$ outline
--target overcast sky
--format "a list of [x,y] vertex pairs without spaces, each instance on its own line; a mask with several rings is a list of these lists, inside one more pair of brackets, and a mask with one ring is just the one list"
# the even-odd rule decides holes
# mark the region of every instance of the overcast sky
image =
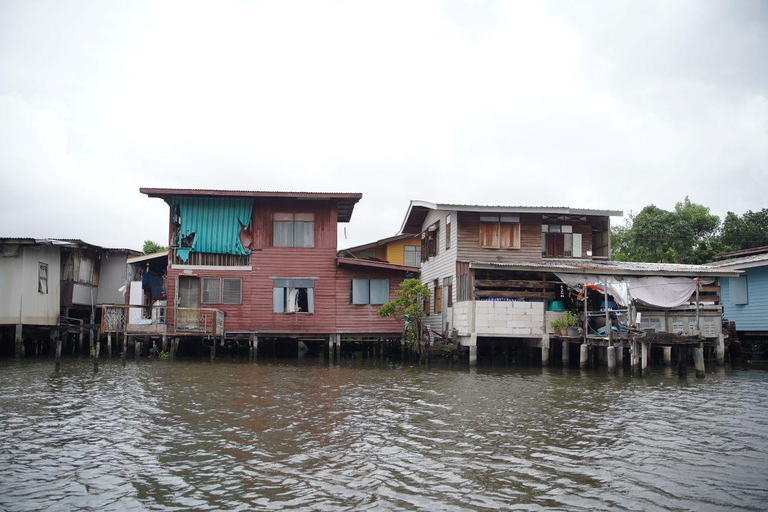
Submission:
[[167,205],[138,193],[141,186],[363,192],[350,224],[340,226],[340,249],[392,235],[399,229],[410,199],[452,203],[565,206],[638,211],[650,203],[669,210],[687,195],[719,214],[768,208],[768,1],[551,1],[262,2],[0,1],[0,236],[69,237],[107,246],[140,248],[145,239],[167,242]]

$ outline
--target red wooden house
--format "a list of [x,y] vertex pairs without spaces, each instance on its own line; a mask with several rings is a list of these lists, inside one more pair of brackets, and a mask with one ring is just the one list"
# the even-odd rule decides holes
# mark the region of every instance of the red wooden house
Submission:
[[168,245],[166,334],[181,335],[213,334],[230,338],[249,337],[325,339],[337,343],[344,338],[379,337],[399,337],[403,327],[393,319],[378,316],[377,311],[381,304],[394,298],[399,284],[407,275],[418,273],[419,268],[337,257],[337,223],[350,221],[354,207],[363,195],[358,193],[315,193],[141,188],[141,192],[153,198],[162,198],[170,207]]

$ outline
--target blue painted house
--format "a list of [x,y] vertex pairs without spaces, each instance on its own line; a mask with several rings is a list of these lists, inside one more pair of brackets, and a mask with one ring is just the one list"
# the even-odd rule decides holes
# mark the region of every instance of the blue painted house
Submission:
[[710,265],[731,270],[739,270],[743,272],[739,277],[722,278],[722,302],[724,309],[724,318],[735,322],[737,330],[740,336],[768,336],[768,246],[729,253],[718,256],[720,260]]

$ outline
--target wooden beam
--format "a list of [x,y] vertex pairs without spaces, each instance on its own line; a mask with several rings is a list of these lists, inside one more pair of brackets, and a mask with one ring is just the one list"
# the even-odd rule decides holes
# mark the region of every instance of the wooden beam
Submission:
[[475,298],[509,298],[522,299],[533,298],[554,300],[554,293],[542,292],[516,291],[486,290],[476,290],[474,294]]
[[550,289],[555,287],[555,283],[543,281],[527,280],[477,280],[475,283],[475,287],[480,288],[505,287],[524,288],[533,288]]

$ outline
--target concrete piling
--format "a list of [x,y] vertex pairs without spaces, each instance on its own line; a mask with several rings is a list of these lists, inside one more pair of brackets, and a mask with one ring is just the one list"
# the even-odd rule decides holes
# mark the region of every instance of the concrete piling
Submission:
[[699,347],[695,347],[693,352],[695,369],[696,374],[696,378],[705,378],[705,369],[703,352],[703,348]]
[[589,346],[585,343],[580,345],[580,358],[579,362],[580,368],[585,368],[588,366],[589,358]]
[[643,376],[647,374],[650,352],[650,344],[645,342],[641,343],[641,372]]
[[609,346],[606,351],[607,353],[607,363],[608,369],[612,372],[616,370],[616,350],[614,346]]
[[569,364],[569,347],[570,345],[568,341],[563,341],[562,344],[562,362],[563,366],[568,366]]
[[663,349],[663,358],[664,366],[667,367],[671,366],[672,356],[672,347],[670,346],[665,346],[667,347],[662,347]]

